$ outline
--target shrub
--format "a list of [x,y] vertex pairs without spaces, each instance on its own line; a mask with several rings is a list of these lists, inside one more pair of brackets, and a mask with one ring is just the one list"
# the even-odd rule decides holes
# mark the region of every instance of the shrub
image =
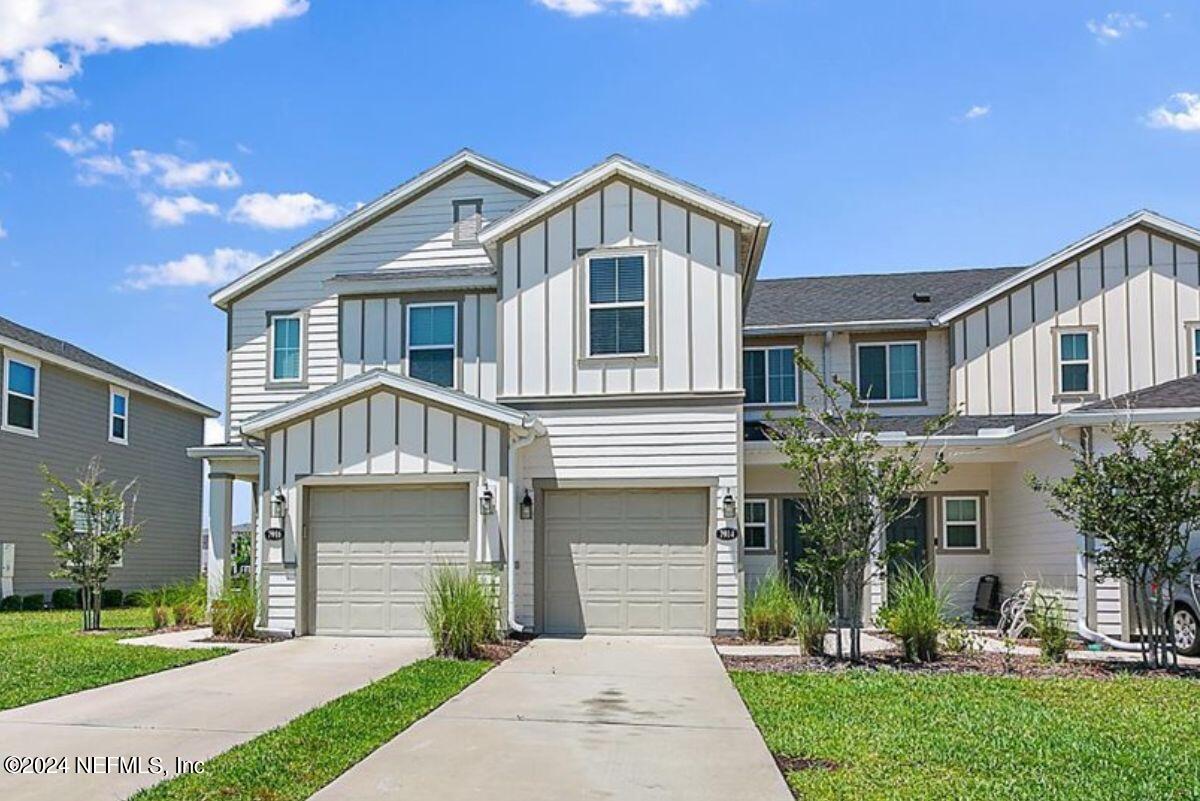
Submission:
[[968,630],[961,620],[955,620],[944,627],[941,638],[941,646],[947,652],[955,654],[972,654],[981,651],[983,647],[983,639],[978,633]]
[[125,594],[123,601],[123,606],[127,608],[145,607],[149,606],[148,596],[146,590],[134,590]]
[[747,640],[768,642],[789,637],[795,632],[796,608],[796,599],[785,578],[773,570],[761,579],[747,600],[744,626]]
[[211,609],[211,617],[214,636],[240,640],[253,637],[257,610],[257,596],[253,581],[244,581],[231,581],[225,588],[221,596],[213,601]]
[[14,595],[9,595],[0,600],[0,612],[13,612],[20,611],[22,607],[22,600],[20,596]]
[[170,622],[170,611],[168,607],[164,606],[152,606],[151,611],[152,627],[157,630],[167,627]]
[[193,579],[182,580],[167,587],[167,602],[171,609],[174,620],[175,626],[195,626],[203,621],[207,603],[207,584],[205,578],[199,576]]
[[45,607],[45,596],[40,593],[25,595],[22,599],[21,607],[23,611],[42,611]]
[[824,652],[824,638],[830,623],[829,612],[822,598],[818,595],[808,592],[803,592],[795,599],[795,630],[801,651],[808,655],[818,655]]
[[890,588],[890,597],[887,605],[879,613],[880,622],[886,630],[902,640],[905,661],[927,662],[937,660],[939,636],[945,625],[948,598],[946,593],[937,587],[935,582],[916,570],[906,567],[897,575]]
[[1066,660],[1070,633],[1065,621],[1065,614],[1061,599],[1056,595],[1043,595],[1039,593],[1030,621],[1034,634],[1038,639],[1042,658],[1049,662],[1062,662]]
[[104,589],[101,595],[101,608],[119,608],[122,604],[124,594],[121,589]]
[[170,624],[171,602],[172,587],[160,587],[142,591],[141,596],[151,611],[152,622],[153,628],[158,629],[164,628]]
[[444,565],[433,569],[426,580],[423,613],[427,628],[438,656],[466,659],[478,656],[482,645],[497,640],[497,620],[491,595],[474,571]]
[[51,607],[56,610],[69,610],[78,608],[78,591],[74,589],[55,589],[51,595]]

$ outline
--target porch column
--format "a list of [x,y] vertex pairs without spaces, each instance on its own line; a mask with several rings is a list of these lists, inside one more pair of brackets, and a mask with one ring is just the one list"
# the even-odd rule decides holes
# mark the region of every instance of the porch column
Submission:
[[209,537],[206,557],[208,594],[209,604],[220,595],[230,575],[231,561],[230,557],[232,528],[233,476],[227,473],[210,472],[209,477]]

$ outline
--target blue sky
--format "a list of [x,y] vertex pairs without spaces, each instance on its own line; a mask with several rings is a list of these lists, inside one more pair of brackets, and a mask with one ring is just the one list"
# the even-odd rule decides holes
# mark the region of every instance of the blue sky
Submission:
[[223,397],[223,316],[206,301],[212,283],[303,237],[464,145],[546,178],[561,179],[613,152],[622,152],[762,211],[775,221],[763,276],[1027,263],[1137,208],[1150,207],[1194,225],[1200,220],[1200,64],[1195,55],[1200,9],[1185,3],[1022,2],[848,3],[792,0],[498,0],[463,1],[209,0],[202,15],[182,0],[114,0],[106,40],[80,0],[37,0],[35,18],[17,19],[10,3],[0,9],[0,314],[65,338],[219,407]]

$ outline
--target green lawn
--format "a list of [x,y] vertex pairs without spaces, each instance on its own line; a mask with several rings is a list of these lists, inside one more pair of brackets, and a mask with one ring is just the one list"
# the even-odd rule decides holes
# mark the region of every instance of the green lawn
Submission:
[[310,796],[432,710],[460,692],[490,669],[489,663],[427,659],[408,666],[368,686],[337,699],[206,762],[203,773],[184,775],[136,794],[131,801],[299,801]]
[[171,650],[158,648],[121,645],[116,640],[139,634],[129,629],[149,629],[150,610],[139,608],[107,610],[102,613],[102,625],[115,631],[84,635],[79,632],[81,613],[74,611],[19,612],[0,614],[0,709],[6,709],[228,654],[228,649]]
[[963,675],[921,675],[852,671],[841,674],[780,674],[736,672],[731,675],[771,750],[780,755],[832,761],[837,766],[793,771],[786,778],[799,799],[934,799],[1079,800],[1200,798],[1200,681],[1125,677],[1108,680],[1074,679],[1025,679]]

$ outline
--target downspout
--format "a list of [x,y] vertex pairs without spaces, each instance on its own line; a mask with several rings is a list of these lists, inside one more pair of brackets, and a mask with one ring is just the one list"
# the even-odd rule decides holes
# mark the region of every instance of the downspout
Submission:
[[822,359],[821,368],[822,380],[827,383],[830,381],[829,368],[829,354],[834,336],[833,329],[828,329],[823,333],[822,350]]
[[518,523],[518,512],[519,506],[517,472],[517,452],[531,443],[539,436],[545,433],[545,427],[535,419],[526,425],[526,433],[514,438],[510,442],[508,458],[508,473],[509,497],[507,507],[507,537],[506,558],[507,590],[507,623],[511,630],[518,633],[526,633],[531,629],[516,620],[515,611],[515,534]]

